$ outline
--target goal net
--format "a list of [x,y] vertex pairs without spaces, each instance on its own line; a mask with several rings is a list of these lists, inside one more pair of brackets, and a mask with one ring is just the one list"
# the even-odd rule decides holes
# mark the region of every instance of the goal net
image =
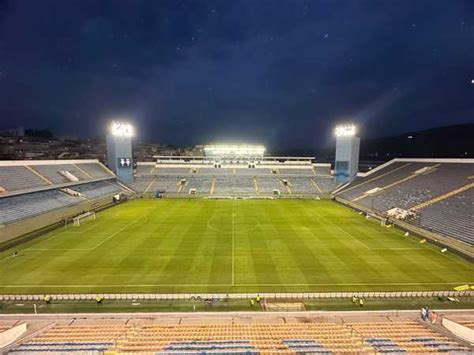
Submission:
[[79,215],[73,218],[73,226],[79,227],[83,222],[90,220],[94,220],[96,219],[96,215],[95,212],[91,211]]

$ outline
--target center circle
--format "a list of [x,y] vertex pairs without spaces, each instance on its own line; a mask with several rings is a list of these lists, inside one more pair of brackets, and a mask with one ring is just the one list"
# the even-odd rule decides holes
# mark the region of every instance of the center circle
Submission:
[[258,228],[259,227],[259,223],[257,219],[251,216],[245,214],[237,213],[232,214],[218,214],[211,217],[207,222],[208,228],[217,232],[228,233],[240,233],[249,232]]

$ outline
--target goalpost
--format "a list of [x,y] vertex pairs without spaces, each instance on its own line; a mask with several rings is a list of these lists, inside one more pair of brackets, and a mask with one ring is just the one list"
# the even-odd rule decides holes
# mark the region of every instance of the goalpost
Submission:
[[84,213],[72,218],[73,222],[73,226],[78,227],[80,226],[82,222],[84,222],[88,220],[94,220],[96,219],[96,215],[94,211],[91,211]]

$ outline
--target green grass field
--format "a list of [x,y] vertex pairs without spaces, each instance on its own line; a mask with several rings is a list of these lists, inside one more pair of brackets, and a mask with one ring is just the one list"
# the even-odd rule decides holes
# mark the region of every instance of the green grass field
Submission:
[[105,292],[273,292],[405,290],[447,290],[461,284],[474,283],[473,264],[451,253],[442,254],[439,247],[419,243],[415,238],[403,236],[402,232],[384,227],[332,201],[298,200],[135,200],[98,213],[96,221],[87,221],[80,227],[64,227],[18,246],[19,256],[13,259],[11,249],[0,254],[0,293]]

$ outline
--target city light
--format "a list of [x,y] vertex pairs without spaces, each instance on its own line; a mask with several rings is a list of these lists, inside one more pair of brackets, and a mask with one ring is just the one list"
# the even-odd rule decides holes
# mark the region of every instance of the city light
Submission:
[[265,151],[265,147],[260,145],[207,145],[204,147],[204,151],[207,156],[227,156],[231,155],[240,156],[263,156]]
[[355,136],[356,132],[356,126],[352,124],[344,124],[336,126],[335,130],[335,134],[337,137],[344,136]]
[[131,137],[134,135],[134,131],[132,125],[128,123],[124,122],[117,121],[113,121],[111,125],[110,130],[111,134],[117,136]]

